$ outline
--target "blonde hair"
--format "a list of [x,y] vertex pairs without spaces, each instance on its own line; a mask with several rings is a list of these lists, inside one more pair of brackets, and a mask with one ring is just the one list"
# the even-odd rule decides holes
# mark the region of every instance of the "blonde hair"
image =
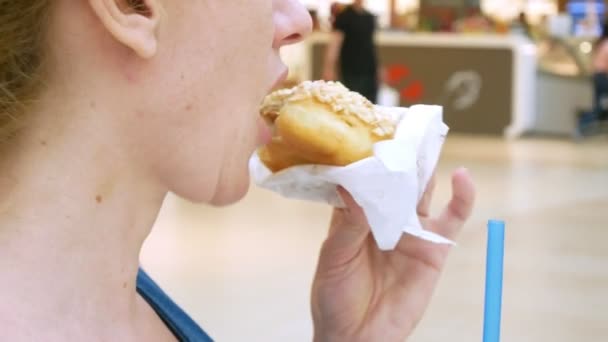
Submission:
[[42,69],[43,65],[48,17],[52,0],[0,0],[0,141],[4,141],[14,134],[23,121],[27,105],[36,98],[42,86]]

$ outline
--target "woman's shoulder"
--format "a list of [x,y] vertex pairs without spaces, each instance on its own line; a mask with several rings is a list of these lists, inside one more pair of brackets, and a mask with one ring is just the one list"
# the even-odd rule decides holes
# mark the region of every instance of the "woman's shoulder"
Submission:
[[157,284],[144,270],[140,269],[137,278],[137,291],[147,302],[173,333],[180,341],[191,341],[202,342],[213,341],[190,316],[175,303]]

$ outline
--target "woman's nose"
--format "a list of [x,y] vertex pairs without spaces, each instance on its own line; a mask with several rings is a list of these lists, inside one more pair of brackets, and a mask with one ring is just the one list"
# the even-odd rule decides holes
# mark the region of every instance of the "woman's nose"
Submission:
[[301,4],[299,0],[274,0],[274,13],[275,35],[273,45],[274,48],[279,48],[283,46],[298,43],[311,33],[312,29],[312,19],[310,14],[306,8]]

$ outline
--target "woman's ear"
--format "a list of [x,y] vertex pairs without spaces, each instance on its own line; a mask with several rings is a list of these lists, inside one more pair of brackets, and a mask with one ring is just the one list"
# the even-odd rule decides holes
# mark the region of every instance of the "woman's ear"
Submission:
[[161,5],[159,0],[89,0],[90,6],[108,32],[118,41],[126,46],[143,58],[150,58],[156,54],[158,43],[158,38],[157,34],[160,21]]

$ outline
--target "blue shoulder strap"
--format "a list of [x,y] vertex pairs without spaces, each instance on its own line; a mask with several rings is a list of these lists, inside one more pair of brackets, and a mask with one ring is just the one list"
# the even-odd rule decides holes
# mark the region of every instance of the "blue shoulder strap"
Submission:
[[180,341],[187,342],[210,342],[214,341],[191,319],[191,317],[172,301],[167,295],[144,271],[140,269],[137,278],[137,291],[149,304],[155,311],[173,333]]

